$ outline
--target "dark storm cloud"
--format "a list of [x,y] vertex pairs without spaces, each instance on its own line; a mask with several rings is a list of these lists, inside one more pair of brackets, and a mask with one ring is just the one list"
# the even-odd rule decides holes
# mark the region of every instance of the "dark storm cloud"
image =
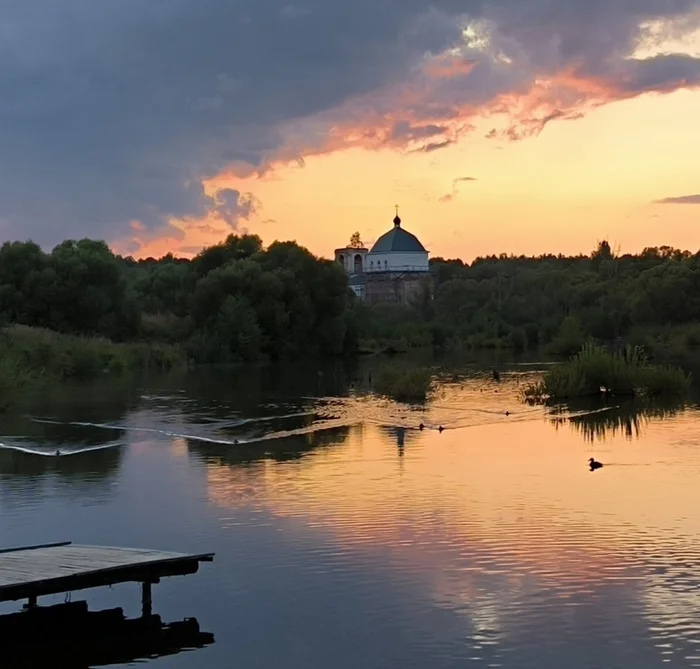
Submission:
[[[436,54],[462,43],[461,27],[468,18],[478,19],[491,30],[488,50],[461,45],[476,64],[472,73],[456,82],[443,78],[434,99],[412,104],[412,117],[451,115],[460,104],[487,103],[501,93],[526,90],[537,72],[553,72],[575,63],[591,74],[614,73],[618,87],[633,91],[689,85],[698,81],[698,61],[684,56],[665,56],[631,64],[623,59],[639,36],[638,23],[655,18],[683,19],[697,3],[692,0],[530,0],[357,0],[345,3],[312,0],[290,3],[286,0],[125,0],[103,3],[88,0],[5,0],[0,11],[0,229],[6,237],[33,238],[45,243],[86,235],[117,239],[134,219],[152,233],[166,225],[169,217],[196,218],[211,210],[231,222],[254,211],[255,203],[231,192],[213,199],[205,194],[201,182],[236,161],[258,167],[274,157],[287,140],[285,129],[290,123],[340,108],[351,99],[377,93],[377,109],[382,112],[381,92],[404,81],[409,85],[426,53]],[[433,138],[427,146],[446,141],[439,137],[440,122],[397,122],[393,139]],[[494,65],[492,54],[506,53],[511,63]]]

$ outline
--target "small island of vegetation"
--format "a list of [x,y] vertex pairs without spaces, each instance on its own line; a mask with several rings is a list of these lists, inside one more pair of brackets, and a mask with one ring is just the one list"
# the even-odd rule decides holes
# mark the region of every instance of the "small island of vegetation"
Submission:
[[424,403],[430,395],[433,388],[433,375],[431,370],[423,367],[411,368],[385,366],[380,369],[377,375],[374,388],[380,394],[400,402],[411,403]]
[[525,388],[523,394],[525,401],[532,403],[541,403],[597,396],[604,394],[628,397],[635,396],[649,398],[656,397],[681,396],[689,391],[691,381],[690,376],[680,369],[669,365],[651,364],[642,348],[629,346],[621,351],[610,351],[598,345],[590,343],[585,345],[579,353],[566,362],[552,366],[544,375],[542,380]]

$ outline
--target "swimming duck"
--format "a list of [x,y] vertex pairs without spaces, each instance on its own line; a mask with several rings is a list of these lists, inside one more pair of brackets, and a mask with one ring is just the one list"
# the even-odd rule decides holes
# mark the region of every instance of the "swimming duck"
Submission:
[[592,471],[603,467],[603,464],[597,461],[593,458],[590,458],[589,461],[590,470]]
[[439,426],[438,431],[441,432],[444,430],[443,426]]
[[57,457],[61,455],[60,449],[57,449],[55,453],[55,457],[56,455]]
[[423,431],[422,430],[424,429],[425,425],[421,422],[419,425],[419,430]]

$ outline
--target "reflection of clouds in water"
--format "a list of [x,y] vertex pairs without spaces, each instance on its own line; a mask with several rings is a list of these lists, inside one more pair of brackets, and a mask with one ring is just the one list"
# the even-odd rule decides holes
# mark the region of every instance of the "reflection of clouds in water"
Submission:
[[447,609],[466,619],[470,627],[470,635],[476,642],[487,645],[499,643],[507,634],[503,613],[513,606],[517,598],[516,591],[517,585],[507,580],[490,584],[498,588],[487,592],[483,587],[479,587],[478,579],[463,575],[458,579],[439,571],[433,571],[432,596],[437,606]]
[[174,457],[179,458],[187,458],[189,454],[189,451],[186,439],[181,437],[173,437],[170,443],[170,452]]
[[[692,541],[669,538],[698,536],[700,520],[688,510],[697,499],[695,471],[700,471],[700,453],[696,447],[697,412],[675,416],[661,424],[651,423],[639,443],[630,444],[619,432],[608,438],[604,461],[640,465],[666,460],[664,467],[610,467],[593,476],[586,469],[587,445],[573,429],[552,430],[545,409],[520,406],[516,390],[505,373],[499,385],[485,378],[450,384],[437,401],[421,409],[363,395],[267,403],[244,416],[223,400],[207,408],[205,400],[153,392],[136,411],[95,428],[104,442],[117,426],[133,446],[117,481],[98,481],[98,471],[114,465],[100,459],[120,458],[125,448],[62,459],[0,452],[0,465],[11,461],[16,470],[0,468],[2,501],[14,502],[19,518],[36,499],[61,497],[81,505],[79,482],[100,483],[92,497],[121,494],[120,505],[129,506],[129,480],[145,488],[150,480],[160,481],[157,498],[207,495],[206,514],[214,513],[209,538],[218,547],[234,607],[249,597],[244,614],[252,629],[293,630],[302,642],[316,630],[298,615],[301,605],[322,628],[330,607],[343,600],[343,611],[328,625],[342,623],[369,645],[385,642],[406,661],[392,666],[516,666],[520,669],[549,666],[604,666],[657,667],[662,643],[669,643],[681,653],[687,640],[697,639],[693,607],[700,584]],[[177,458],[177,486],[165,490],[163,472]],[[178,516],[176,532],[187,534],[187,520]],[[314,641],[332,652],[338,647],[327,639]],[[196,522],[196,536],[210,531],[208,524]],[[569,410],[563,417],[583,417],[582,411]],[[206,477],[206,491],[199,490],[202,472]],[[71,471],[70,462],[90,470]],[[440,435],[435,428],[442,423],[449,428]],[[259,618],[248,617],[257,605]],[[232,443],[249,436],[252,443]]]
[[694,660],[700,665],[700,621],[698,617],[700,610],[700,587],[698,583],[698,573],[700,569],[700,551],[695,547],[678,545],[663,556],[657,556],[658,563],[655,568],[650,566],[639,580],[639,587],[644,613],[649,622],[650,636],[663,655],[669,657],[680,656],[687,660]]
[[[567,637],[582,635],[579,627],[603,625],[601,635],[640,640],[650,635],[638,602],[648,595],[640,585],[649,569],[660,561],[675,559],[676,551],[666,543],[666,530],[687,508],[690,482],[676,476],[662,481],[651,467],[625,467],[594,481],[586,469],[579,436],[569,431],[554,434],[546,423],[533,421],[518,424],[488,425],[462,432],[407,431],[401,474],[396,477],[396,429],[370,423],[351,429],[346,442],[311,452],[292,468],[269,461],[253,468],[211,466],[208,471],[209,498],[222,508],[245,508],[323,532],[342,551],[391,568],[391,578],[407,579],[439,608],[464,618],[466,639],[479,646],[534,643],[532,630],[538,630],[538,643],[550,643],[544,628]],[[660,599],[674,597],[672,584],[659,579]],[[700,587],[697,572],[680,586],[685,593]],[[674,624],[669,611],[660,611],[670,629]],[[657,432],[669,441],[668,423]],[[320,549],[313,558],[322,564],[325,554]],[[625,439],[610,440],[612,452]],[[685,522],[675,529],[693,530]],[[601,606],[609,612],[601,619]]]

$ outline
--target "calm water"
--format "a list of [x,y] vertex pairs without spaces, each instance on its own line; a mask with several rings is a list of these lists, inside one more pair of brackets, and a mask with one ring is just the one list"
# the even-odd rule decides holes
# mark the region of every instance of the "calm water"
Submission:
[[[438,397],[424,410],[393,404],[366,393],[367,370],[272,369],[242,372],[200,372],[183,377],[64,390],[43,398],[26,414],[3,417],[0,431],[0,546],[66,540],[182,551],[216,551],[216,560],[190,577],[167,579],[154,588],[154,611],[170,621],[192,616],[217,637],[213,646],[148,662],[155,667],[361,668],[548,667],[700,667],[700,448],[698,407],[638,414],[626,407],[598,412],[567,410],[556,413],[519,404],[518,387],[534,373],[530,367],[512,367],[499,384],[471,370],[447,378]],[[129,615],[139,614],[140,589],[134,584],[87,592],[92,607],[123,606]],[[592,455],[607,465],[593,474],[585,466]],[[62,595],[39,603],[63,602]]]

